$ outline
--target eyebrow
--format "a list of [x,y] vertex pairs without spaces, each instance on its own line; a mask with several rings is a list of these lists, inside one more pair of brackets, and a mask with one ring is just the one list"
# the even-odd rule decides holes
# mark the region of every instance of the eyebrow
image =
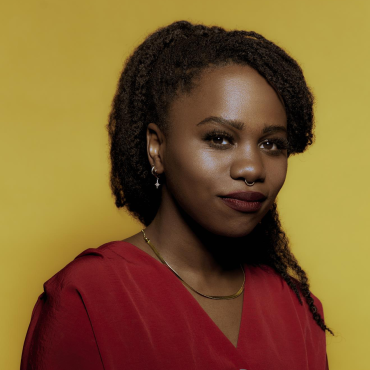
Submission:
[[287,129],[283,126],[272,125],[265,127],[262,131],[263,134],[267,134],[271,133],[282,132],[287,133]]
[[[241,130],[245,127],[245,125],[242,121],[227,119],[222,117],[212,116],[211,116],[204,119],[197,124],[197,126],[211,122],[213,122],[228,126],[230,126],[236,129]],[[271,133],[282,132],[286,133],[287,129],[283,126],[273,125],[269,125],[271,126],[264,127],[262,131],[263,134],[267,134]]]

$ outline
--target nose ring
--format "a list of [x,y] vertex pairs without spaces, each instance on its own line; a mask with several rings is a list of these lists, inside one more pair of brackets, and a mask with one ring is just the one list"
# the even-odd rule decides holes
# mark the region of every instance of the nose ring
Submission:
[[254,182],[248,183],[246,179],[245,178],[245,182],[247,186],[252,186],[256,183]]

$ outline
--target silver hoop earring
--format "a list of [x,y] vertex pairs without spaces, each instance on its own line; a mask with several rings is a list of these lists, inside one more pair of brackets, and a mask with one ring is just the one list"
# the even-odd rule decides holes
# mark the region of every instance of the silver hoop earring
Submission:
[[246,179],[245,180],[246,185],[250,187],[254,185],[256,183],[254,182],[248,183]]
[[154,165],[151,169],[152,176],[153,174],[156,178],[156,183],[154,184],[156,187],[158,189],[160,185],[159,180],[159,175],[158,177],[157,172],[156,170]]

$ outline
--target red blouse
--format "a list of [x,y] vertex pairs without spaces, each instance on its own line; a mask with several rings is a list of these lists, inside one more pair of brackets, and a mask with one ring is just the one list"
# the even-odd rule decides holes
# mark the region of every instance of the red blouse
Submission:
[[[96,249],[88,249],[44,284],[44,292],[40,295],[33,311],[22,354],[21,370],[75,370],[173,369],[226,370],[323,370],[327,369],[325,334],[313,319],[306,303],[300,305],[296,296],[283,280],[269,267],[255,267],[245,266],[246,280],[243,302],[243,311],[237,347],[232,344],[175,275],[164,265],[132,244],[115,240]],[[321,302],[314,296],[319,313],[323,314]]]

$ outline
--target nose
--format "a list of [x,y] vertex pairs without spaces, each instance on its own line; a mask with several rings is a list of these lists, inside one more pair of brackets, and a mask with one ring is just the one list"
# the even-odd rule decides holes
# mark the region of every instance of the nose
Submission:
[[245,180],[249,183],[260,182],[264,182],[265,180],[266,174],[261,151],[257,148],[253,150],[250,146],[248,149],[236,154],[233,160],[230,170],[230,176],[234,179],[240,179]]

